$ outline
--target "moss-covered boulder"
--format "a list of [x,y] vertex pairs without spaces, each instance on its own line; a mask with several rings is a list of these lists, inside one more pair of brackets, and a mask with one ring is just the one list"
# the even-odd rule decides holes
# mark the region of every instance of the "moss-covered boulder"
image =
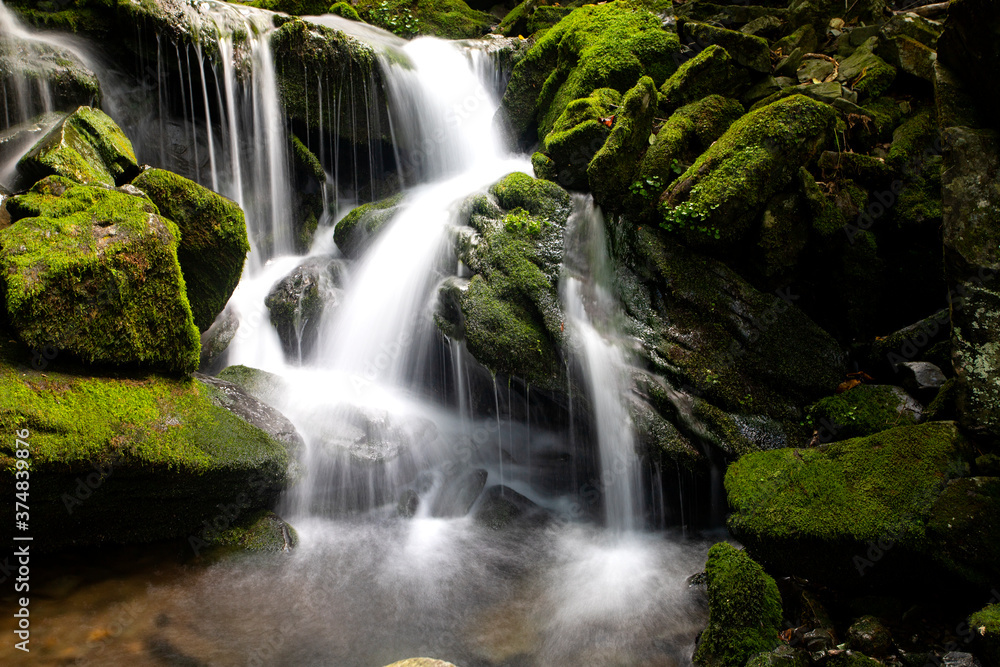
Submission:
[[659,88],[661,106],[668,111],[699,100],[711,94],[721,94],[737,98],[749,85],[748,77],[734,65],[730,56],[722,46],[710,45],[692,58],[682,64]]
[[619,108],[610,134],[604,145],[594,156],[587,168],[587,176],[591,191],[599,204],[609,209],[620,209],[630,186],[636,175],[641,159],[648,147],[657,106],[657,90],[651,77],[644,77],[626,93]]
[[296,530],[274,512],[267,510],[261,510],[242,517],[232,525],[222,530],[207,530],[198,536],[210,546],[254,552],[289,552],[298,545],[299,539]]
[[725,483],[733,513],[728,521],[730,530],[756,558],[782,571],[843,585],[857,582],[874,568],[881,582],[903,581],[915,571],[929,566],[932,561],[953,573],[967,576],[966,568],[978,566],[941,550],[932,525],[939,512],[937,504],[949,481],[968,474],[970,449],[954,422],[934,422],[921,425],[900,427],[869,436],[809,449],[789,448],[746,455],[728,468]]
[[616,114],[615,110],[621,102],[621,95],[613,89],[603,88],[594,91],[587,97],[569,103],[557,120],[551,132],[546,135],[540,148],[540,153],[532,157],[536,177],[553,181],[570,190],[584,190],[587,186],[587,167],[597,151],[601,149],[611,131],[608,126]]
[[358,0],[354,6],[366,21],[406,38],[422,35],[429,35],[450,39],[467,39],[479,37],[490,32],[491,28],[497,23],[497,19],[491,14],[471,8],[464,0]]
[[402,200],[402,193],[382,200],[361,205],[354,209],[338,222],[334,230],[334,240],[340,250],[346,257],[357,258],[369,247],[382,227],[391,220],[396,213]]
[[767,40],[763,38],[741,32],[693,21],[683,23],[683,34],[687,41],[694,41],[701,49],[714,45],[722,47],[735,62],[739,65],[758,72],[767,73],[771,72],[770,50]]
[[324,212],[324,188],[326,181],[326,174],[317,156],[294,134],[291,138],[291,177],[293,184],[292,196],[293,200],[295,239],[295,247],[297,251],[304,254],[309,250],[320,219]]
[[688,242],[700,245],[728,246],[741,242],[760,219],[769,199],[797,177],[799,168],[813,159],[830,137],[836,122],[836,113],[832,108],[801,95],[796,95],[778,101],[747,114],[732,124],[728,131],[662,194],[661,202],[668,224]]
[[557,23],[567,14],[574,10],[573,6],[559,6],[558,3],[548,4],[550,0],[524,0],[505,15],[496,30],[500,34],[507,36],[526,36],[551,27]]
[[705,569],[708,590],[709,610],[708,626],[700,636],[693,660],[695,664],[707,667],[743,667],[751,657],[774,648],[779,644],[778,634],[782,627],[782,613],[781,598],[774,580],[745,552],[725,543],[717,543],[710,548]]
[[113,187],[128,182],[137,175],[139,170],[131,143],[114,121],[100,110],[89,107],[80,107],[57,125],[30,150],[18,163],[18,169],[22,178],[30,184],[46,176],[55,175],[62,176],[84,184],[101,184]]
[[487,194],[475,196],[467,203],[471,232],[459,238],[459,256],[474,274],[468,282],[447,284],[442,292],[436,320],[440,329],[452,338],[465,340],[468,350],[476,360],[492,372],[521,378],[541,389],[559,390],[565,388],[565,371],[559,351],[563,336],[563,318],[557,288],[563,249],[563,233],[569,213],[569,195],[556,184],[514,172],[494,184]]
[[700,154],[706,150],[744,113],[744,109],[737,101],[718,95],[710,95],[677,110],[660,127],[653,142],[645,153],[639,166],[638,177],[658,179],[662,183],[668,183],[685,170]]
[[838,81],[844,85],[848,85],[859,94],[859,100],[872,99],[876,98],[886,91],[892,84],[896,76],[896,68],[886,62],[874,53],[880,41],[877,37],[872,37],[861,45],[849,56],[840,60],[839,66]]
[[1000,664],[1000,605],[993,603],[975,613],[969,618],[969,626],[974,631],[978,649],[977,653],[989,667],[995,667]]
[[224,308],[241,277],[246,256],[250,249],[243,211],[236,203],[181,176],[161,169],[147,169],[131,183],[145,193],[159,209],[160,214],[175,222],[180,232],[178,255],[195,324],[204,332]]
[[574,100],[586,97],[597,88],[612,88],[622,93],[633,87],[640,76],[649,75],[658,87],[675,69],[671,55],[677,51],[679,44],[677,36],[662,29],[660,19],[641,7],[626,0],[616,0],[603,5],[587,5],[575,10],[546,32],[516,65],[501,104],[500,118],[513,138],[530,144],[548,134],[568,104]]
[[953,362],[958,380],[958,400],[961,423],[970,429],[1000,441],[1000,194],[995,185],[1000,172],[1000,137],[993,131],[955,127],[944,130],[944,168],[942,174],[944,214],[944,238],[946,274],[953,296],[952,321]]
[[[193,378],[171,379],[149,375],[86,376],[77,373],[33,370],[28,353],[5,339],[0,342],[0,425],[13,436],[0,447],[0,491],[13,495],[16,467],[13,433],[29,444],[31,453],[32,533],[40,549],[47,550],[111,543],[143,542],[180,537],[195,539],[206,526],[221,530],[253,512],[272,507],[287,483],[290,457],[287,445],[214,403],[219,391]],[[11,504],[3,520],[13,520]]]
[[842,440],[869,435],[898,426],[911,425],[920,422],[922,415],[922,407],[901,388],[889,385],[869,385],[863,384],[845,392],[822,399],[808,409],[809,422],[814,426],[826,428],[833,440]]
[[61,177],[50,177],[36,184],[29,192],[6,203],[16,222],[0,232],[0,263],[9,323],[22,341],[35,348],[50,346],[71,352],[87,362],[138,366],[180,372],[192,371],[198,367],[200,345],[177,256],[180,235],[174,222],[160,216],[156,206],[147,198],[104,188],[80,185]]
[[1000,576],[1000,477],[969,477],[950,481],[935,502],[927,522],[927,536],[930,543],[929,548],[936,560],[943,563],[948,569],[979,585],[992,585]]

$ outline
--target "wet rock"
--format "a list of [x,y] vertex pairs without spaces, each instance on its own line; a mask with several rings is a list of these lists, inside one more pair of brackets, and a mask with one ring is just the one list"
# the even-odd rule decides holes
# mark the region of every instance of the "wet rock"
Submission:
[[616,115],[614,110],[621,102],[621,94],[609,87],[593,91],[588,97],[572,101],[557,120],[551,132],[544,139],[540,148],[544,158],[533,157],[536,176],[559,183],[562,187],[572,190],[582,190],[587,188],[587,167],[596,152],[601,149],[611,131],[604,121]]
[[323,312],[327,306],[335,307],[339,299],[339,293],[324,261],[309,261],[297,267],[288,275],[276,283],[265,299],[265,305],[269,311],[271,323],[277,330],[286,358],[300,361],[308,356],[316,341]]
[[200,335],[201,346],[201,353],[199,363],[199,371],[206,373],[212,373],[218,370],[228,346],[237,335],[240,323],[238,318],[233,310],[227,308],[221,313],[207,330]]
[[476,508],[473,516],[476,523],[493,530],[502,530],[517,525],[529,526],[544,523],[548,517],[547,513],[526,497],[505,486],[493,486],[485,490]]
[[254,552],[289,552],[298,545],[299,539],[295,529],[272,511],[261,511],[242,517],[228,528],[212,535],[210,540],[206,540],[211,546],[231,547]]
[[[12,98],[8,102],[10,112],[16,113],[20,107],[41,111],[45,106],[56,111],[72,111],[78,107],[97,103],[100,98],[100,86],[97,77],[72,53],[39,41],[22,42],[9,40],[4,34],[0,39],[0,88],[5,89]],[[18,93],[25,93],[26,99],[18,99]],[[42,88],[46,89],[44,95],[39,92]],[[13,122],[19,121],[15,114]]]
[[979,660],[970,653],[953,651],[947,653],[941,657],[941,663],[947,667],[981,667]]
[[279,397],[286,395],[288,390],[283,379],[279,376],[265,371],[241,365],[234,365],[226,368],[215,376],[220,379],[236,385],[258,400],[268,404],[274,404]]
[[212,403],[229,411],[287,446],[290,454],[294,457],[304,446],[304,441],[292,423],[276,409],[252,396],[236,384],[216,377],[195,373],[194,375],[198,381],[215,389],[210,396]]
[[901,374],[901,384],[909,393],[927,402],[933,399],[947,380],[940,368],[929,362],[918,361],[901,363],[899,367]]
[[38,183],[27,193],[6,202],[17,222],[0,231],[0,253],[10,323],[23,342],[38,348],[52,346],[72,353],[88,362],[185,372],[197,369],[200,353],[199,335],[192,316],[177,255],[180,235],[175,223],[161,216],[152,201],[103,188],[79,185],[63,177],[52,176]]
[[749,77],[736,66],[726,49],[718,45],[710,45],[680,66],[659,88],[660,105],[668,112],[699,100],[709,95],[717,94],[737,98],[749,85]]
[[809,664],[809,657],[806,651],[786,645],[782,645],[769,652],[758,654],[749,660],[746,667],[807,667]]
[[467,514],[485,486],[487,479],[487,471],[483,469],[477,469],[444,479],[440,489],[434,498],[430,510],[430,515],[434,517],[461,517]]
[[113,120],[101,111],[90,107],[80,107],[58,124],[27,153],[18,163],[19,174],[29,184],[47,176],[61,176],[83,184],[104,185],[112,187],[129,182],[138,174],[139,170],[131,142]]
[[[291,135],[291,177],[293,185],[292,192],[295,221],[295,247],[298,252],[303,254],[309,249],[320,218],[323,214],[323,188],[326,182],[326,174],[317,156],[307,148],[298,137]],[[349,8],[348,3],[340,3]]]
[[871,616],[865,616],[852,623],[848,630],[847,637],[847,642],[852,650],[858,651],[876,659],[886,659],[893,647],[893,640],[889,631],[878,618]]
[[735,667],[744,665],[753,656],[773,649],[778,646],[782,614],[781,599],[775,582],[748,554],[726,543],[717,543],[710,549],[705,571],[708,583],[709,613],[708,626],[699,637],[694,657],[694,663],[708,667]]
[[834,648],[835,644],[835,639],[830,629],[822,628],[815,628],[810,630],[803,635],[802,640],[807,650],[814,655],[824,653]]
[[176,223],[181,234],[178,257],[185,280],[186,290],[196,325],[205,332],[225,306],[240,280],[246,256],[250,249],[243,210],[236,203],[186,178],[161,169],[147,169],[131,183],[157,205],[161,214]]
[[683,33],[686,40],[696,42],[700,47],[704,48],[710,45],[717,45],[723,47],[738,65],[763,73],[770,73],[771,69],[770,56],[770,49],[766,39],[748,34],[693,21],[683,23]]
[[897,67],[902,72],[929,82],[933,82],[935,75],[934,67],[937,59],[936,51],[915,40],[905,36],[899,36],[886,41],[879,50],[887,62]]

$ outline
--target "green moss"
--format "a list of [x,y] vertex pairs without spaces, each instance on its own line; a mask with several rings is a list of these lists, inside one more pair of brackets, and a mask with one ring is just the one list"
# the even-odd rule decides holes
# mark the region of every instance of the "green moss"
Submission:
[[53,175],[63,176],[84,184],[97,183],[113,186],[127,182],[139,172],[131,143],[114,121],[100,110],[87,107],[80,107],[38,142],[18,163],[18,170],[34,180]]
[[225,306],[241,277],[246,256],[250,249],[243,212],[237,204],[179,175],[161,169],[148,169],[133,181],[159,208],[160,213],[176,223],[180,232],[178,258],[184,277],[195,323],[201,331],[206,330]]
[[770,50],[767,40],[756,36],[703,23],[693,21],[689,21],[683,24],[683,31],[687,39],[695,41],[699,46],[703,48],[709,45],[717,45],[725,49],[728,54],[739,65],[761,73],[771,73]]
[[840,69],[838,80],[849,86],[859,94],[859,99],[874,99],[883,94],[894,82],[897,70],[873,53],[878,43],[878,37],[873,37],[857,48],[851,55],[840,62]]
[[1000,664],[1000,604],[991,604],[970,616],[969,625],[976,634],[976,641],[979,646],[979,653],[989,667],[995,667]]
[[[45,369],[45,373],[30,368],[22,351],[4,339],[0,344],[0,427],[10,434],[24,428],[30,432],[31,474],[35,535],[49,550],[70,544],[147,541],[184,535],[220,513],[217,503],[233,504],[243,494],[246,506],[268,507],[286,484],[289,456],[285,446],[211,401],[214,389],[190,378],[172,379],[149,375],[87,377]],[[15,468],[13,437],[0,445],[0,490],[12,493]],[[89,488],[80,489],[81,480],[88,480]]]
[[641,159],[649,145],[649,139],[656,110],[657,92],[653,79],[644,76],[623,98],[610,135],[603,146],[594,156],[587,168],[588,182],[597,202],[610,209],[620,209],[625,195],[637,172]]
[[950,481],[935,503],[927,524],[927,534],[933,557],[948,569],[981,586],[992,585],[1000,575],[1000,477],[971,477]]
[[916,423],[917,415],[913,411],[906,409],[905,394],[901,389],[888,385],[860,385],[848,391],[822,399],[807,409],[808,421],[813,426],[828,423],[836,425],[835,439],[842,440],[872,434],[892,428]]
[[280,12],[294,16],[319,15],[327,12],[329,5],[327,4],[328,0],[255,0],[244,4],[271,11]]
[[496,32],[509,37],[516,36],[525,36],[531,33],[528,27],[528,20],[540,4],[540,0],[523,0],[507,13],[498,25]]
[[529,33],[534,34],[538,32],[549,28],[555,25],[574,9],[573,7],[549,6],[543,5],[536,8],[534,12],[529,16],[527,25]]
[[336,226],[334,232],[334,240],[338,247],[345,256],[355,258],[361,254],[371,243],[378,232],[395,214],[398,206],[402,200],[404,194],[400,193],[382,200],[361,205],[349,212]]
[[593,156],[603,145],[611,131],[607,125],[607,120],[615,115],[615,109],[621,101],[621,95],[613,89],[605,88],[593,91],[590,96],[570,102],[559,117],[550,133],[544,138],[541,149],[548,161],[540,161],[540,168],[535,172],[538,177],[556,181],[562,186],[572,190],[582,190],[587,188],[586,168]]
[[775,648],[779,643],[778,634],[782,626],[782,614],[781,599],[775,581],[746,553],[726,543],[716,543],[709,551],[705,572],[708,586],[709,610],[708,626],[700,637],[694,657],[695,664],[710,667],[742,667],[754,655]]
[[[699,218],[702,226],[720,231],[718,243],[729,244],[740,241],[759,219],[769,199],[798,175],[799,167],[807,164],[830,137],[836,120],[836,113],[828,106],[800,95],[795,95],[744,115],[682,175],[669,188],[660,201],[668,214],[674,209],[682,209]],[[684,231],[683,236],[688,242],[705,243],[706,239],[695,231]]]
[[53,346],[73,352],[88,362],[145,366],[174,371],[189,371],[197,368],[200,348],[198,329],[194,324],[177,255],[179,233],[174,222],[159,216],[156,206],[147,199],[97,187],[79,186],[66,179],[54,176],[37,183],[29,193],[8,202],[8,210],[18,210],[18,222],[0,231],[0,244],[9,320],[23,341],[34,347]]
[[340,16],[352,20],[361,22],[362,20],[360,16],[351,4],[347,2],[337,2],[329,7],[327,13]]
[[927,156],[940,152],[936,149],[935,140],[938,136],[938,128],[933,108],[925,108],[897,128],[893,133],[892,144],[889,151],[888,160],[894,168],[914,171],[919,170]]
[[539,140],[549,133],[568,104],[576,99],[584,98],[597,88],[612,88],[622,93],[632,87],[641,76],[648,74],[658,86],[674,69],[671,56],[679,47],[677,36],[662,29],[659,18],[627,0],[617,0],[603,5],[587,5],[573,11],[545,33],[516,65],[501,105],[509,130],[521,140],[537,124]]
[[254,552],[285,552],[298,546],[298,536],[295,530],[277,515],[267,509],[247,515],[229,528],[212,535],[211,544],[224,547],[231,547]]
[[668,183],[685,170],[694,158],[714,143],[744,112],[743,107],[734,100],[717,95],[710,95],[698,101],[680,108],[660,127],[655,140],[642,159],[638,175],[643,178],[652,177],[661,179],[663,183]]
[[752,553],[785,570],[826,579],[858,575],[854,556],[865,554],[868,542],[891,537],[894,543],[912,550],[926,547],[926,519],[946,480],[967,473],[967,445],[953,422],[936,422],[917,426],[903,426],[863,438],[807,449],[789,448],[746,455],[729,467],[724,484],[734,512],[729,519],[730,530]]
[[489,191],[496,199],[501,208],[509,210],[523,208],[533,215],[549,218],[554,218],[563,211],[568,204],[568,198],[565,192],[557,185],[547,181],[535,179],[521,172],[514,172],[504,177],[490,187]]
[[497,22],[495,17],[485,12],[474,10],[462,0],[359,0],[355,5],[359,12],[368,22],[406,37],[410,37],[418,34],[436,36],[448,39],[466,39],[479,37],[489,32],[491,27]]
[[325,172],[319,160],[312,151],[307,148],[297,136],[292,135],[291,139],[293,159],[301,169],[308,172],[321,183],[325,182],[326,176]]

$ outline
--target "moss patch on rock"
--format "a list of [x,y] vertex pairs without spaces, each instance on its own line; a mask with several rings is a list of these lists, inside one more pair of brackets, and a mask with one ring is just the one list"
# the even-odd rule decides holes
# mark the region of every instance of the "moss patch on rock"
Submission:
[[[243,512],[271,506],[286,483],[290,458],[286,446],[211,401],[214,389],[190,378],[176,379],[145,375],[87,377],[70,373],[32,370],[25,352],[5,339],[0,344],[0,424],[9,433],[27,429],[31,450],[31,473],[35,538],[49,550],[75,545],[139,542],[185,536],[199,529],[203,521],[213,522],[222,513],[219,504]],[[12,438],[0,446],[0,489],[13,494],[16,462]]]
[[835,439],[842,440],[869,435],[898,426],[912,425],[918,421],[921,416],[919,406],[901,388],[888,385],[860,385],[848,391],[822,399],[808,408],[807,412],[810,425],[831,424],[827,428],[835,431]]
[[725,543],[717,543],[710,548],[705,569],[709,602],[709,619],[707,628],[700,636],[694,658],[695,664],[707,667],[742,667],[754,655],[775,648],[779,643],[778,634],[782,627],[782,613],[781,598],[774,580],[745,552]]
[[491,28],[498,20],[490,14],[470,8],[464,0],[359,0],[355,6],[366,21],[405,37],[411,37],[417,35],[429,35],[450,39],[466,39],[479,37],[489,32]]
[[198,330],[194,323],[177,254],[180,235],[175,224],[160,215],[155,205],[146,198],[97,187],[78,185],[62,177],[49,177],[7,204],[8,210],[17,212],[17,222],[0,231],[0,254],[9,322],[22,340],[33,347],[55,346],[90,362],[140,366],[184,373],[197,368],[200,349]]
[[567,105],[552,129],[543,140],[541,151],[544,155],[544,160],[533,160],[537,177],[553,181],[570,190],[584,190],[587,186],[587,167],[596,152],[601,149],[611,131],[607,125],[608,119],[615,115],[615,109],[621,102],[621,95],[613,89],[603,88],[593,91],[588,97],[575,100]]
[[633,87],[640,76],[649,75],[658,86],[676,69],[671,56],[679,47],[677,36],[662,29],[659,18],[629,0],[616,0],[602,5],[587,5],[575,10],[546,32],[516,65],[501,105],[504,121],[510,134],[520,140],[531,140],[530,131],[537,126],[537,138],[541,139],[552,130],[563,111],[571,101],[585,97],[598,88],[612,88],[622,93]]
[[681,65],[662,85],[659,90],[662,108],[669,110],[694,102],[712,94],[723,94],[737,97],[748,84],[747,77],[736,69],[729,54],[722,46],[711,45]]
[[18,171],[31,182],[52,175],[62,176],[84,184],[102,184],[114,187],[130,181],[139,171],[131,142],[113,120],[101,111],[90,107],[81,107],[57,125],[28,152],[18,163]]
[[361,205],[349,212],[336,226],[334,232],[334,240],[338,247],[344,255],[350,258],[357,258],[373,241],[379,231],[395,214],[403,198],[402,194],[398,194],[379,201]]
[[148,169],[132,182],[157,205],[161,214],[176,223],[180,232],[178,259],[182,270],[195,323],[201,331],[206,331],[225,306],[240,280],[246,256],[250,249],[243,211],[236,203],[181,176],[161,169]]

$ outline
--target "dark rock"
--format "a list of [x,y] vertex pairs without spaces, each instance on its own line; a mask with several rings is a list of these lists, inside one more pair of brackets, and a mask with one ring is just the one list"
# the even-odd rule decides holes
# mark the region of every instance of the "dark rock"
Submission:
[[286,445],[291,456],[297,455],[304,445],[304,441],[292,423],[276,409],[252,396],[237,385],[217,377],[207,376],[196,372],[194,376],[202,383],[217,389],[209,396],[212,403],[227,410]]
[[493,530],[501,530],[516,526],[534,526],[544,524],[548,519],[547,513],[526,497],[507,487],[498,485],[486,489],[474,511],[474,519],[477,524]]
[[326,307],[336,307],[340,293],[324,262],[311,260],[300,265],[284,278],[277,282],[268,294],[264,302],[270,314],[270,321],[277,331],[286,357],[300,362],[309,355],[317,339],[322,316]]
[[217,368],[221,363],[228,347],[237,334],[240,324],[239,319],[232,309],[227,308],[221,313],[207,330],[201,334],[201,352],[199,364],[199,371],[210,374],[222,368]]
[[485,486],[487,479],[487,471],[483,469],[476,469],[454,476],[450,476],[443,480],[440,489],[433,499],[430,509],[430,516],[437,517],[461,517],[466,515],[477,499]]
[[865,616],[852,623],[848,630],[847,637],[847,642],[852,650],[859,651],[868,656],[878,659],[886,659],[893,647],[893,642],[891,634],[878,618],[871,616]]
[[900,364],[899,368],[902,375],[901,384],[908,392],[924,401],[928,402],[934,398],[947,379],[939,367],[929,362],[917,361],[915,362],[907,362]]

